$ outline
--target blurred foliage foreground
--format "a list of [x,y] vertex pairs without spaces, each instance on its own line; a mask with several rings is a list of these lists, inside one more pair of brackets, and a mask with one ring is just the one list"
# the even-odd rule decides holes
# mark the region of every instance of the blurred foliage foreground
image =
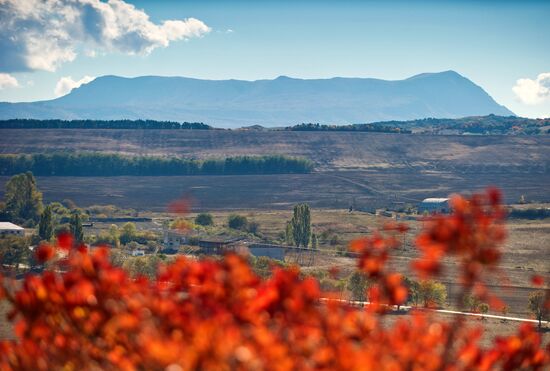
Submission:
[[[253,272],[245,259],[236,255],[228,255],[223,259],[190,260],[182,257],[160,269],[156,279],[130,278],[124,270],[110,265],[108,248],[98,248],[90,252],[67,235],[60,236],[56,246],[42,245],[36,251],[38,261],[47,262],[64,251],[67,258],[49,266],[41,275],[27,275],[21,283],[3,276],[1,297],[13,306],[8,318],[15,323],[16,339],[0,342],[0,369],[25,369],[32,370],[65,369],[187,370],[192,369],[300,370],[317,369],[344,370],[438,370],[547,369],[550,365],[550,347],[544,347],[536,327],[523,323],[513,336],[497,338],[489,349],[480,347],[481,327],[465,326],[461,315],[444,322],[428,312],[415,311],[391,324],[385,322],[389,311],[407,300],[408,291],[401,274],[388,271],[388,260],[406,226],[395,223],[368,237],[353,242],[350,248],[358,253],[357,268],[373,282],[366,293],[370,303],[361,309],[335,299],[331,301],[331,293],[321,291],[316,280],[301,277],[297,268],[275,268],[271,277],[262,280]],[[442,259],[452,258],[461,270],[462,300],[472,293],[496,307],[500,302],[486,289],[487,276],[497,272],[500,255],[499,246],[506,236],[503,226],[504,213],[498,191],[490,190],[467,199],[456,196],[453,200],[454,214],[446,216],[433,216],[416,240],[421,257],[412,264],[419,277],[430,280],[443,272]],[[550,302],[547,294],[543,305],[547,310]],[[532,281],[543,285],[539,276]]]

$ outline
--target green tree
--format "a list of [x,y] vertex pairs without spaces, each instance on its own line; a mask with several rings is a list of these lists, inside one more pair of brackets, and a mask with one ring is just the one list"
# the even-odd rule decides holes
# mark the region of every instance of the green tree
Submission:
[[538,321],[538,326],[540,331],[542,325],[542,320],[547,318],[549,315],[549,311],[545,304],[545,292],[541,290],[533,292],[529,295],[528,309],[535,315],[535,317]]
[[83,241],[84,237],[83,233],[83,229],[80,214],[77,212],[73,212],[70,222],[70,230],[75,240],[75,242],[79,243]]
[[15,266],[15,269],[18,269],[20,264],[27,264],[30,256],[29,245],[29,239],[25,237],[15,236],[8,236],[6,237],[0,238],[0,260],[2,264],[11,265]]
[[353,300],[360,301],[366,301],[367,297],[367,290],[369,286],[368,280],[365,274],[359,271],[355,271],[349,278],[347,288],[351,291]]
[[111,244],[112,242],[113,247],[118,248],[120,247],[120,233],[117,225],[112,223],[109,229],[109,235],[111,239]]
[[285,243],[288,245],[292,245],[293,243],[293,233],[291,220],[286,223],[285,234]]
[[437,306],[442,306],[446,303],[447,294],[446,287],[441,283],[431,280],[421,281],[419,287],[419,293],[420,301],[423,303],[424,307]]
[[6,185],[5,202],[5,211],[11,220],[17,223],[27,223],[34,225],[38,222],[43,208],[42,199],[42,193],[38,190],[34,176],[30,171],[25,173],[16,175],[11,178]]
[[54,228],[52,208],[49,204],[44,210],[41,215],[39,225],[39,236],[41,240],[48,240],[52,239]]
[[210,226],[214,224],[212,215],[208,213],[199,213],[195,218],[195,223],[199,225],[206,226]]
[[52,211],[53,220],[53,224],[65,223],[69,221],[71,217],[71,211],[60,203],[58,202],[53,202],[49,204],[49,206]]
[[247,218],[243,216],[235,214],[231,214],[228,218],[228,224],[229,228],[242,230],[245,229],[248,223]]
[[310,241],[311,235],[311,215],[309,205],[305,204],[299,204],[294,206],[293,215],[291,220],[293,236],[293,240],[296,246],[300,246],[307,247]]
[[126,222],[122,227],[122,231],[120,234],[120,242],[124,245],[136,239],[137,233],[137,229],[135,224],[131,222]]
[[411,303],[412,305],[417,306],[420,302],[420,283],[407,277],[404,278],[404,283],[408,290],[408,296],[407,303]]
[[312,233],[311,238],[311,247],[316,249],[318,246],[318,242],[317,237],[315,233]]
[[123,261],[122,267],[132,276],[145,276],[153,280],[156,276],[159,264],[162,262],[160,257],[156,255],[146,255],[148,256],[134,257],[128,257]]

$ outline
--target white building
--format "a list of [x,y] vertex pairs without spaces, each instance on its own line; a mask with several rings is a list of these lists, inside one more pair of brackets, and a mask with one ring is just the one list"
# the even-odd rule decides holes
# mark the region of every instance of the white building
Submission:
[[164,232],[163,244],[163,248],[169,250],[175,250],[179,249],[179,247],[187,242],[187,236],[183,233],[177,230],[170,230],[166,229]]
[[418,213],[420,214],[448,213],[452,210],[450,210],[449,198],[426,198],[419,204],[418,209]]
[[18,236],[24,236],[25,231],[24,228],[9,222],[0,222],[0,237],[11,236],[9,235]]
[[143,256],[145,255],[145,251],[142,249],[136,249],[131,251],[131,256]]

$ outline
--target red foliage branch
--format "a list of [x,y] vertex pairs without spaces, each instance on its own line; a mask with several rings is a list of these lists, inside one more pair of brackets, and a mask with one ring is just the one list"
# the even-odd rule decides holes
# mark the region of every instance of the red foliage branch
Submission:
[[[179,258],[172,264],[161,267],[156,280],[132,279],[125,271],[110,265],[107,248],[99,248],[89,252],[85,247],[72,247],[72,242],[65,237],[55,246],[41,246],[37,253],[40,260],[50,260],[57,248],[70,248],[66,272],[46,271],[38,276],[28,275],[19,286],[7,278],[2,278],[2,297],[10,302],[13,308],[9,316],[15,323],[16,339],[0,342],[0,369],[46,370],[51,369],[185,369],[236,369],[273,370],[306,369],[439,370],[543,369],[550,365],[550,349],[542,347],[540,334],[530,325],[521,325],[516,335],[496,339],[490,350],[479,347],[481,329],[465,327],[439,320],[428,314],[414,313],[407,319],[399,319],[392,325],[384,324],[383,306],[403,303],[407,293],[400,276],[386,269],[389,252],[397,243],[393,234],[403,230],[403,226],[397,225],[371,237],[352,243],[352,249],[359,253],[358,268],[377,282],[370,293],[368,310],[361,310],[337,301],[321,300],[324,296],[314,278],[300,278],[298,268],[275,269],[271,278],[263,280],[253,273],[245,259],[236,255],[228,255],[222,260],[193,260]],[[498,244],[504,236],[498,225],[502,217],[500,204],[495,192],[465,200],[457,197],[453,202],[455,214],[433,218],[418,239],[423,256],[414,265],[429,277],[441,271],[442,256],[455,257],[461,262],[464,287],[470,288],[478,284],[484,267],[494,268],[499,261]]]

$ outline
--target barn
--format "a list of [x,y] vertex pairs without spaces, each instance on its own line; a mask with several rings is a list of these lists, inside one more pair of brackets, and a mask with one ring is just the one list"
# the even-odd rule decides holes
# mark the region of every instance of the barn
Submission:
[[448,213],[452,210],[450,210],[449,198],[426,198],[419,204],[418,209],[418,213],[421,214]]

